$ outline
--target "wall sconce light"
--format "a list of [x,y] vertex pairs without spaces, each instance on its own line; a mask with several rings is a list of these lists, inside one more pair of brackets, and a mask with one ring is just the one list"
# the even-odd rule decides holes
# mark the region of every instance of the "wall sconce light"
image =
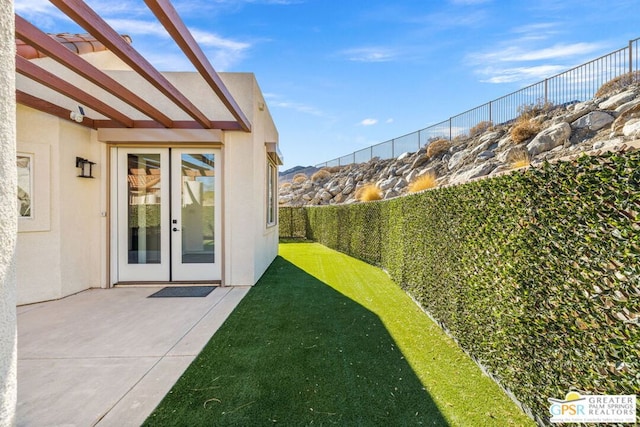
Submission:
[[92,175],[92,166],[96,164],[96,163],[80,157],[76,157],[76,168],[80,168],[81,169],[80,174],[78,177],[85,178],[94,178]]

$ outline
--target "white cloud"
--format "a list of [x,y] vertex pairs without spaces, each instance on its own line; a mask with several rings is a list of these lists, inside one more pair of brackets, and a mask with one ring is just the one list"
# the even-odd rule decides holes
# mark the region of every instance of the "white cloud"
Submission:
[[490,52],[471,55],[470,57],[479,62],[513,62],[536,61],[572,57],[589,54],[602,48],[602,45],[598,43],[585,43],[563,44],[559,43],[549,47],[537,49],[528,49],[524,46],[512,46]]
[[193,29],[191,32],[197,42],[202,46],[213,47],[238,52],[248,49],[251,45],[248,43],[235,41],[233,40],[224,38],[214,33]]
[[558,23],[552,22],[540,22],[520,26],[511,30],[512,33],[519,34],[524,34],[528,37],[533,34],[542,34],[546,37],[550,34],[554,34],[558,32],[555,28],[558,28]]
[[390,118],[386,120],[385,123],[390,124],[394,122],[394,119],[392,118]]
[[265,93],[264,96],[268,103],[269,107],[284,108],[319,117],[324,117],[327,115],[325,113],[315,107],[302,103],[294,102],[284,99],[279,95],[271,93]]
[[358,48],[354,48],[341,51],[341,55],[350,61],[361,62],[387,62],[395,59],[398,57],[398,53],[392,49],[384,47],[362,47]]
[[483,82],[496,83],[510,83],[519,82],[524,84],[547,78],[564,71],[572,66],[589,60],[594,53],[601,51],[607,47],[604,43],[594,42],[580,42],[572,43],[559,40],[562,35],[559,24],[554,22],[539,22],[516,28],[509,31],[517,37],[499,43],[488,50],[469,54],[467,58],[470,64],[476,68],[476,73],[480,75]]
[[26,19],[33,24],[45,30],[45,31],[54,29],[58,21],[65,21],[65,26],[70,26],[71,20],[54,6],[47,0],[21,0],[14,3],[15,14],[16,13]]
[[117,31],[122,34],[150,36],[169,39],[170,37],[166,30],[159,22],[136,19],[106,18],[107,22]]
[[482,82],[495,83],[510,83],[514,82],[542,80],[546,78],[559,73],[569,68],[567,65],[538,65],[540,66],[502,68],[504,69],[490,67],[478,72],[489,77],[481,80]]
[[374,125],[378,123],[378,120],[376,119],[370,118],[366,118],[359,122],[359,125],[364,126],[370,126]]

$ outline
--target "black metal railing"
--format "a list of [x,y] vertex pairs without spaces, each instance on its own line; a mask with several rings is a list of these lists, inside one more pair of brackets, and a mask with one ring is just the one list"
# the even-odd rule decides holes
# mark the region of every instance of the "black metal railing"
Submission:
[[629,41],[627,46],[583,64],[461,113],[441,122],[419,130],[366,148],[329,161],[317,164],[316,167],[342,166],[349,164],[366,162],[375,157],[382,159],[394,158],[405,152],[414,152],[427,145],[432,141],[438,139],[452,139],[463,136],[468,136],[473,129],[485,122],[493,124],[505,123],[517,118],[524,106],[549,105],[562,105],[585,101],[592,98],[603,84],[627,73],[631,76],[640,71],[640,38]]

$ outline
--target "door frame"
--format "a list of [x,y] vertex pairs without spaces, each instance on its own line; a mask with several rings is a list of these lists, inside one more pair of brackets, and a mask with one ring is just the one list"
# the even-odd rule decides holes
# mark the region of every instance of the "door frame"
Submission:
[[[220,150],[213,148],[193,148],[173,147],[170,151],[170,160],[171,192],[170,201],[171,229],[170,233],[171,271],[172,278],[177,276],[179,281],[186,281],[215,280],[221,278],[222,252],[222,245],[221,232],[222,228],[221,215],[221,199],[222,187],[220,178],[222,171],[220,164]],[[204,154],[214,153],[214,231],[214,264],[182,263],[181,258],[184,249],[182,245],[184,241],[182,234],[184,230],[175,230],[176,226],[182,225],[182,194],[184,190],[181,169],[182,163],[181,154]],[[213,277],[202,279],[210,273]]]
[[[109,217],[106,230],[107,242],[106,252],[107,264],[107,287],[132,284],[150,285],[159,284],[165,285],[198,284],[213,284],[224,286],[225,256],[224,210],[222,207],[224,199],[224,148],[223,144],[199,143],[180,144],[170,143],[141,144],[130,142],[112,142],[107,144],[106,179],[107,211]],[[216,189],[220,191],[216,199],[216,220],[215,225],[218,237],[216,239],[217,250],[216,261],[216,270],[217,278],[209,280],[154,280],[124,281],[119,279],[118,238],[118,154],[121,149],[127,150],[134,149],[148,150],[168,149],[168,157],[172,157],[170,149],[202,149],[213,150],[216,155]],[[170,175],[171,171],[166,172]]]

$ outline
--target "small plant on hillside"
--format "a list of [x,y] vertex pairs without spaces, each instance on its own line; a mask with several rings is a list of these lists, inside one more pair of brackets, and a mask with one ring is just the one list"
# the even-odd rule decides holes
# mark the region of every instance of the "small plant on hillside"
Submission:
[[538,99],[536,103],[530,104],[521,105],[518,109],[519,116],[517,120],[530,120],[543,113],[546,113],[550,111],[554,108],[554,104],[548,101],[542,99]]
[[628,86],[635,83],[640,83],[640,71],[636,71],[624,74],[613,79],[603,84],[598,90],[595,94],[596,98],[604,97]]
[[472,138],[481,134],[489,130],[493,127],[493,122],[491,121],[482,121],[470,128],[469,132],[469,136]]
[[330,166],[328,167],[322,168],[328,171],[328,172],[332,174],[340,171],[343,168],[340,166]]
[[281,190],[285,190],[291,188],[292,184],[289,182],[285,182],[281,184],[280,187]]
[[293,176],[292,182],[298,184],[304,183],[308,178],[306,174],[302,173],[299,173]]
[[510,157],[510,165],[512,169],[516,169],[528,166],[530,165],[531,161],[530,155],[526,149],[516,151],[514,155]]
[[433,188],[437,185],[436,181],[436,177],[435,173],[431,172],[422,175],[416,178],[409,184],[408,191],[409,193],[413,193],[428,189]]
[[432,142],[428,145],[426,153],[428,158],[432,158],[447,151],[452,145],[451,141],[444,139],[439,139]]
[[540,125],[529,118],[519,119],[518,120],[511,130],[510,133],[511,138],[514,143],[519,144],[526,141],[534,136],[541,130]]
[[357,190],[355,195],[356,199],[363,202],[379,200],[383,198],[382,190],[378,186],[374,184],[367,184]]
[[331,172],[325,168],[323,168],[314,173],[311,177],[311,180],[314,182],[322,181],[327,179],[331,176]]

